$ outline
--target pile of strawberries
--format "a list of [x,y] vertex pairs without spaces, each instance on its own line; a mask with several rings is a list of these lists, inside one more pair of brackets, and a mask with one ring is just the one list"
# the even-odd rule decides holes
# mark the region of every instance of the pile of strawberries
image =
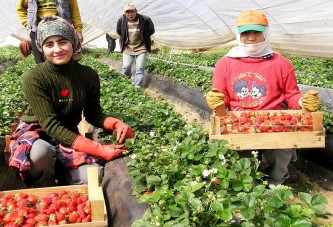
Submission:
[[77,191],[69,191],[63,190],[59,192],[49,193],[46,197],[40,198],[34,195],[23,193],[25,192],[20,192],[13,194],[3,194],[0,198],[0,226],[7,227],[27,227],[38,226],[61,225],[71,223],[76,223],[91,222],[91,204],[86,193],[81,193]]
[[244,134],[259,133],[282,132],[309,131],[311,131],[313,127],[312,117],[311,113],[306,113],[300,112],[294,113],[290,113],[282,111],[275,112],[263,111],[244,111],[238,116],[231,112],[228,113],[228,115],[220,117],[221,121],[221,134]]

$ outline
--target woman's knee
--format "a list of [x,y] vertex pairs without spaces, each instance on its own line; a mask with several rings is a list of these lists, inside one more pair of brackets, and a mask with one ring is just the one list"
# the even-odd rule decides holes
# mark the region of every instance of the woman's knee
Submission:
[[88,179],[87,168],[94,166],[97,166],[98,168],[98,172],[99,184],[100,182],[101,184],[104,173],[104,167],[95,163],[97,164],[90,164],[82,165],[79,167],[75,169],[69,169],[67,175],[67,180],[69,184],[76,184],[74,185],[86,184],[88,183]]
[[54,165],[56,158],[56,150],[54,146],[47,142],[41,139],[37,139],[33,144],[30,153],[30,159],[32,163],[32,164],[36,164],[44,166],[47,165]]

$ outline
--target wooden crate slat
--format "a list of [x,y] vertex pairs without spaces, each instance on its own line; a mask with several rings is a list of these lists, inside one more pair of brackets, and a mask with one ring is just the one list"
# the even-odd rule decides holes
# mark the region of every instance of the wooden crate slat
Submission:
[[88,191],[89,199],[91,203],[92,216],[92,220],[93,222],[98,221],[105,220],[106,216],[106,210],[103,193],[102,188],[99,184],[98,180],[98,176],[99,168],[95,166],[87,168],[88,182],[89,182],[88,187]]
[[290,132],[268,133],[246,134],[239,134],[217,135],[210,135],[211,142],[215,142],[219,140],[226,140],[229,142],[228,147],[235,150],[245,150],[268,149],[277,149],[300,148],[325,148],[325,133],[323,132],[309,131],[311,132]]
[[[39,197],[44,197],[53,192],[58,192],[64,190],[71,191],[69,192],[77,191],[81,192],[88,193],[88,190],[87,185],[71,185],[73,186],[68,186],[52,187],[38,188],[28,189],[24,189],[24,193],[35,195]],[[0,196],[1,196],[7,193],[8,194],[14,194],[18,192],[22,192],[22,190],[13,190],[9,191],[0,191]]]
[[313,131],[323,131],[323,112],[312,112],[311,115],[312,113],[313,123]]

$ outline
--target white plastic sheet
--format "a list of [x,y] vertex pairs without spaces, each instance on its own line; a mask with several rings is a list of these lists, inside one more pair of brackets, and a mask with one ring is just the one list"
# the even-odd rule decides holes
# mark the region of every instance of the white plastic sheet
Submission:
[[[192,49],[203,48],[216,48],[221,47],[235,40],[235,22],[240,11],[251,9],[258,9],[264,11],[268,17],[272,35],[271,42],[273,49],[281,53],[287,53],[301,56],[327,58],[333,58],[333,0],[297,0],[293,1],[287,0],[259,0],[255,1],[245,0],[133,0],[132,2],[137,5],[138,12],[151,17],[155,25],[156,31],[152,38],[157,42],[171,47]],[[117,20],[123,13],[123,5],[129,1],[119,0],[115,1],[107,0],[78,0],[81,16],[84,23],[83,35],[86,43],[98,38],[106,32],[110,34],[115,34]],[[0,43],[11,35],[21,39],[26,39],[28,33],[19,22],[16,15],[16,0],[0,0]]]

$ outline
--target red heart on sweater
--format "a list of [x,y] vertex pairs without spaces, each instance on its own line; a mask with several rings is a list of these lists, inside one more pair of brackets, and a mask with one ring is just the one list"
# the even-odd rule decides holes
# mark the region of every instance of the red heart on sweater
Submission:
[[70,91],[66,89],[67,90],[62,90],[60,93],[62,97],[67,97],[69,95]]

